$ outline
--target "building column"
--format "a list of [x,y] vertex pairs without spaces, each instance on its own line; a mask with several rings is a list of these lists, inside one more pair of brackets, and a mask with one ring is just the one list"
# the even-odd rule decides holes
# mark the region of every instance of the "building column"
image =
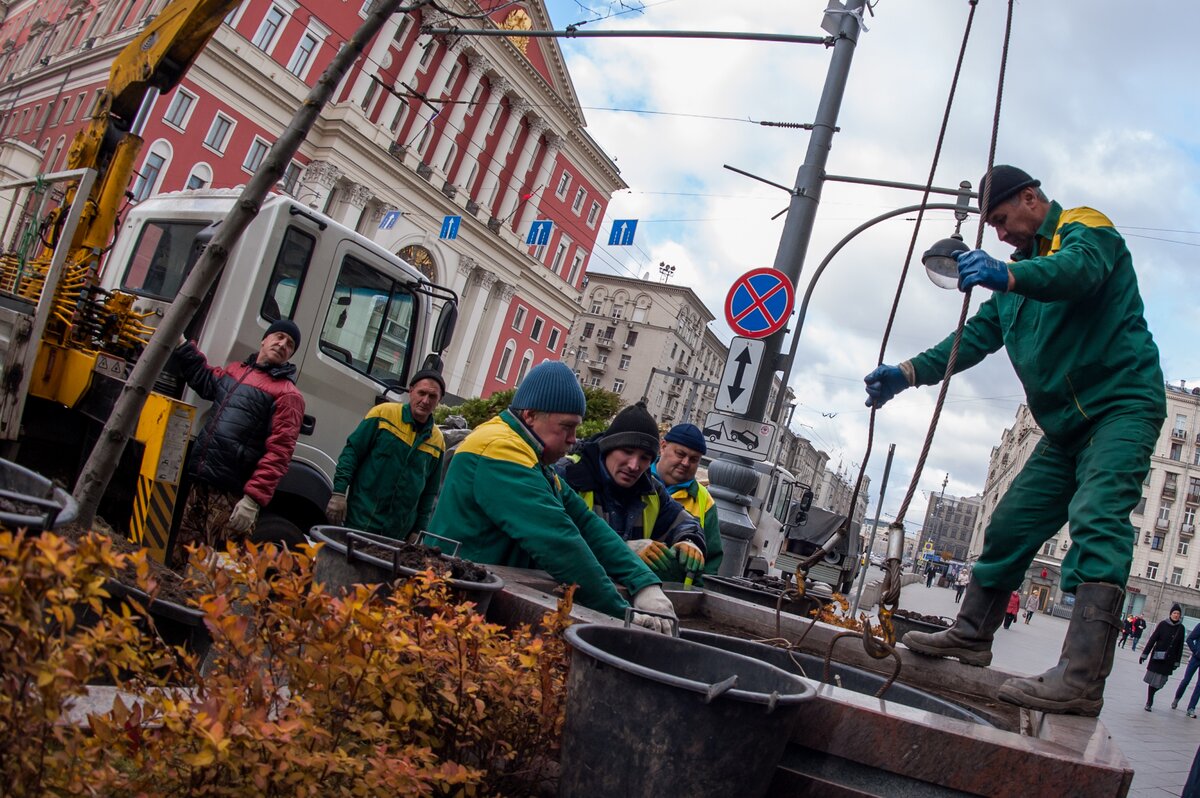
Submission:
[[[425,127],[431,124],[434,116],[441,109],[438,100],[445,89],[449,74],[458,57],[461,39],[444,43],[444,52],[437,69],[429,85],[424,92],[428,102],[419,102],[416,106],[416,116],[406,135],[407,143],[411,146],[418,142]],[[430,161],[426,156],[421,156],[422,161],[429,165]]]
[[[461,90],[456,97],[460,101],[455,103],[432,158],[429,163],[440,172],[442,162],[447,156],[455,140],[461,132],[469,107],[469,101],[473,93],[480,83],[483,75],[490,67],[489,61],[483,56],[477,53],[473,53],[468,56],[468,71]],[[447,169],[446,176],[450,175]]]
[[477,269],[481,267],[480,263],[472,257],[465,255],[460,255],[456,273],[452,279],[450,287],[460,298],[460,303],[465,302],[465,293],[469,284],[471,274]]
[[365,185],[348,181],[342,186],[338,207],[330,209],[327,214],[336,221],[351,229],[357,229],[363,210],[369,201],[375,197],[373,191]]
[[[502,283],[499,290],[493,295],[495,300],[490,304],[495,306],[491,310],[491,322],[489,332],[481,341],[483,345],[478,355],[480,366],[476,371],[476,376],[471,396],[479,396],[491,375],[489,373],[491,361],[500,344],[499,339],[502,326],[507,315],[507,310],[517,292],[516,287],[506,283]],[[514,357],[518,357],[519,353],[514,350]],[[515,362],[512,367],[516,367]]]
[[541,135],[547,128],[546,121],[539,119],[532,119],[530,125],[529,130],[505,192],[499,209],[498,218],[507,221],[517,208],[525,182],[525,178],[530,168],[531,162],[540,142]]
[[[524,99],[514,98],[510,101],[509,114],[503,131],[497,142],[490,170],[491,178],[497,181],[501,181],[503,172],[519,129],[519,123],[531,106]],[[499,220],[495,213],[498,207],[498,201],[494,201],[487,206],[490,215],[489,226],[497,225]]]
[[478,395],[478,389],[473,387],[477,381],[473,373],[477,366],[476,350],[480,348],[477,338],[480,325],[489,308],[489,294],[492,288],[498,281],[498,276],[484,268],[475,269],[464,287],[464,299],[463,306],[460,310],[460,316],[466,318],[466,323],[461,331],[461,346],[453,362],[462,363],[462,368],[459,374],[463,391],[462,396],[466,398]]
[[529,200],[521,211],[516,231],[521,242],[525,241],[533,222],[537,217],[541,209],[542,200],[550,190],[549,182],[552,178],[558,154],[562,148],[561,138],[550,132],[547,136],[547,143],[538,172],[533,182],[533,192],[542,192]]
[[403,14],[393,14],[385,23],[374,39],[366,57],[363,61],[363,67],[357,76],[349,98],[354,104],[360,106],[367,93],[375,75],[384,68],[384,64],[388,61],[387,54],[396,31],[405,18]]
[[480,160],[483,146],[489,131],[489,122],[493,114],[505,95],[513,89],[513,84],[505,78],[493,76],[490,81],[489,95],[485,104],[477,110],[478,120],[459,166],[449,178],[450,182],[461,187],[471,199],[473,186],[461,183],[470,176],[471,170]]
[[[324,210],[329,196],[342,175],[341,169],[324,160],[313,160],[305,168],[296,194],[298,200],[318,209]],[[307,192],[312,192],[315,196],[311,198],[307,197]]]

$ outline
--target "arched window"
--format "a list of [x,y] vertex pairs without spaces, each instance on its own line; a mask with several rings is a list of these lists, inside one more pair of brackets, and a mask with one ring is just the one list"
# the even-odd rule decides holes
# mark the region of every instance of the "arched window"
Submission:
[[521,363],[516,378],[514,382],[514,386],[519,386],[525,377],[532,364],[534,356],[532,350],[526,350],[522,358]]
[[509,339],[506,343],[501,355],[495,374],[495,378],[499,381],[503,383],[507,382],[508,372],[512,362],[513,354],[515,350],[515,340]]
[[421,245],[411,245],[405,247],[398,253],[400,257],[416,268],[432,282],[437,282],[437,269],[434,257],[430,251]]
[[159,190],[167,167],[170,161],[172,153],[171,144],[160,138],[149,147],[133,187],[133,198],[135,202],[140,202]]
[[212,168],[206,163],[202,162],[194,165],[185,183],[185,189],[198,189],[212,186]]

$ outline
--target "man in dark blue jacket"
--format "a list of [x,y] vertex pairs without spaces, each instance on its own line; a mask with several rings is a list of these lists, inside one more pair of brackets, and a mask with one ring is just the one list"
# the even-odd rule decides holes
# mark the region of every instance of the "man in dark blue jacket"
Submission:
[[[1197,623],[1186,638],[1186,645],[1191,653],[1182,681],[1178,687],[1171,706],[1174,710],[1184,695],[1191,680],[1200,667],[1200,623]],[[1200,679],[1198,679],[1187,706],[1187,714],[1189,718],[1196,718],[1196,711],[1197,705],[1200,700]]]
[[579,452],[559,461],[555,470],[594,512],[607,522],[660,578],[668,577],[678,566],[686,573],[702,573],[706,554],[705,536],[697,520],[672,498],[663,484],[650,476],[649,468],[659,453],[659,433],[656,421],[640,403],[619,412],[604,435],[584,444]]

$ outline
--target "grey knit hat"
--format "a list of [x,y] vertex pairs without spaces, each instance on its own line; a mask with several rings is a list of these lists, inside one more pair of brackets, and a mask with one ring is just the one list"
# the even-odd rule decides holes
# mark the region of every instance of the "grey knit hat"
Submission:
[[443,375],[437,369],[423,369],[418,371],[414,374],[409,382],[410,389],[416,385],[416,383],[426,379],[435,381],[439,386],[442,396],[446,391],[446,386]]
[[617,414],[607,431],[599,441],[599,450],[604,454],[618,448],[630,447],[642,449],[649,452],[656,459],[659,453],[659,433],[657,423],[652,415],[648,411],[644,403],[640,402],[635,405],[626,408]]
[[546,361],[534,367],[528,372],[513,396],[510,406],[512,410],[530,410],[546,412],[568,413],[582,416],[586,415],[586,399],[574,373],[568,366],[560,361]]

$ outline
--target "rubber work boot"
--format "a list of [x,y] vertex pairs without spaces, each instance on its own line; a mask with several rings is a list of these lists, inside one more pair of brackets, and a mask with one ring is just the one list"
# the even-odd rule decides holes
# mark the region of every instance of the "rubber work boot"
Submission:
[[911,631],[904,635],[902,642],[910,649],[920,654],[938,657],[953,657],[967,665],[988,666],[992,659],[991,647],[995,632],[1004,618],[1011,591],[985,588],[972,576],[964,594],[958,615],[950,628],[942,632],[932,633]]
[[1001,700],[1023,707],[1058,714],[1072,714],[1093,717],[1099,715],[1102,707],[1105,681],[1112,668],[1116,642],[1121,626],[1119,612],[1124,597],[1121,586],[1101,583],[1082,583],[1077,587],[1075,604],[1059,662],[1055,667],[1036,677],[1008,679],[1000,688],[998,694]]

